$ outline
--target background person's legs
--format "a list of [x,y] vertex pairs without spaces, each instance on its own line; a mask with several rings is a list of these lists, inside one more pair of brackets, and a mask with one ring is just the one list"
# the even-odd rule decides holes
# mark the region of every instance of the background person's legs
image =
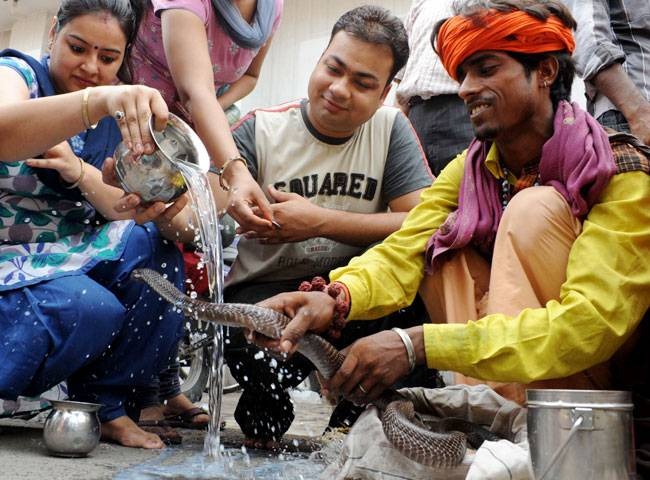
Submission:
[[410,105],[408,117],[419,138],[432,172],[437,176],[446,165],[461,152],[468,147],[474,136],[467,109],[462,99],[456,94],[434,96],[426,100],[420,100]]
[[[191,400],[181,391],[180,374],[180,363],[174,359],[171,364],[156,375],[151,384],[146,387],[137,389],[135,396],[137,405],[140,409],[139,424],[147,429],[153,426],[162,425],[176,427],[201,429],[207,428],[209,421],[209,414],[203,409],[193,404]],[[174,357],[178,357],[178,351],[176,351]]]
[[622,113],[616,110],[608,110],[599,116],[597,120],[604,127],[610,128],[620,132],[625,132],[630,133],[630,129],[629,124],[626,119]]

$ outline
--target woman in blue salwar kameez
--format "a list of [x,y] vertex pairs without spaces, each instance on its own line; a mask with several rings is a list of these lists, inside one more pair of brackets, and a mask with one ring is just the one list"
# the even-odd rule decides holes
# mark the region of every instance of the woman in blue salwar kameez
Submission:
[[[158,436],[142,431],[130,417],[137,418],[130,401],[135,388],[148,385],[155,374],[168,364],[182,333],[182,317],[143,284],[130,279],[133,268],[154,268],[182,288],[184,272],[182,258],[173,242],[163,239],[154,223],[139,225],[111,207],[124,192],[102,182],[101,168],[105,158],[111,155],[123,134],[134,150],[145,151],[147,138],[137,136],[138,128],[145,132],[152,105],[160,100],[158,93],[145,87],[101,87],[114,84],[128,46],[137,29],[136,13],[128,0],[64,0],[50,30],[50,55],[39,61],[14,49],[0,52],[0,103],[27,102],[35,98],[84,90],[79,111],[86,129],[35,158],[0,162],[0,367],[0,398],[14,399],[20,395],[36,395],[67,379],[70,398],[76,400],[103,404],[99,414],[104,438],[127,446],[157,448],[164,446]],[[101,110],[106,104],[119,105],[115,112]],[[52,113],[53,122],[73,121]],[[116,98],[115,88],[124,93]]]

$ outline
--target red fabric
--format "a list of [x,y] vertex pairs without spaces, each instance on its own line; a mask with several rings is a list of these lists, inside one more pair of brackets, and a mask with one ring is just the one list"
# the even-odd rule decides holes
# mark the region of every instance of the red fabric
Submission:
[[190,282],[186,284],[186,293],[190,294],[193,290],[200,296],[209,296],[209,291],[207,273],[205,266],[198,268],[198,264],[200,263],[200,256],[195,251],[186,249],[182,244],[178,244],[183,255],[186,273],[186,277]]
[[541,20],[522,11],[502,12],[494,10],[487,10],[478,23],[472,18],[461,16],[454,16],[445,21],[438,32],[437,43],[437,51],[445,68],[451,77],[458,81],[458,68],[465,60],[476,52],[492,50],[525,53],[540,53],[558,51],[574,52],[575,43],[571,29],[565,26],[558,17],[552,16],[545,20]]

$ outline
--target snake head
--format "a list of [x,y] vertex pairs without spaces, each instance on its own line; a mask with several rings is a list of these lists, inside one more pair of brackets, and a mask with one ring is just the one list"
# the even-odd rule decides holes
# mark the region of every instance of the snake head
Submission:
[[131,274],[131,278],[132,278],[136,280],[143,281],[143,277],[141,272],[140,269],[134,269]]

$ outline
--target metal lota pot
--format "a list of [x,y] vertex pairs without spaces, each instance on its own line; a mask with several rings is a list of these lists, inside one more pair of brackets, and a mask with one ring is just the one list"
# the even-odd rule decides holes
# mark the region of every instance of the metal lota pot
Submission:
[[537,480],[587,479],[616,480],[635,478],[635,462],[633,444],[632,397],[629,391],[566,390],[540,389],[527,391],[527,414],[528,436],[534,472]]
[[153,127],[152,118],[149,123],[149,128],[156,145],[156,150],[151,154],[136,156],[121,142],[117,147],[114,154],[116,175],[122,187],[126,192],[139,194],[144,202],[162,201],[169,202],[188,190],[177,164],[181,163],[192,166],[203,173],[207,173],[210,161],[207,151],[196,133],[180,118],[170,113],[167,126],[161,131],[156,131]]
[[89,454],[99,444],[101,433],[101,428],[97,412],[101,408],[101,404],[56,400],[48,400],[52,405],[52,409],[45,421],[43,436],[45,444],[50,454],[65,457],[83,457]]

